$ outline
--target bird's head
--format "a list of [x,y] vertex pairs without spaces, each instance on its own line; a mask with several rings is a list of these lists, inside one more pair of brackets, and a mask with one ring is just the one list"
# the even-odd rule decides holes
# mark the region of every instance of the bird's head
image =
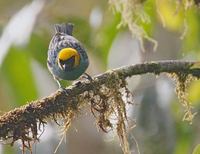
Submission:
[[80,56],[77,50],[73,48],[65,48],[61,50],[58,54],[58,66],[59,66],[61,70],[70,70],[76,67],[80,64]]

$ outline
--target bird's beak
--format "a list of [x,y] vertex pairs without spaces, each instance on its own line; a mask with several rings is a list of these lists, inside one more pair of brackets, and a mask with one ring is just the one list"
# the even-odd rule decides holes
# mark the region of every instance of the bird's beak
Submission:
[[75,67],[75,56],[74,56],[70,57],[70,58],[66,60],[62,60],[60,59],[58,60],[58,64],[61,70],[70,70]]
[[63,70],[65,70],[66,65],[61,61],[63,60],[59,60],[58,63],[59,67]]

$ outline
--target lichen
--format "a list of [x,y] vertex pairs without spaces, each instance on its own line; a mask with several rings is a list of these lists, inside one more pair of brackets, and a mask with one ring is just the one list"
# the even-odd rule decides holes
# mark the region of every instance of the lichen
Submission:
[[150,19],[146,12],[144,10],[142,1],[134,0],[109,0],[110,5],[114,12],[119,12],[121,15],[121,21],[118,26],[119,27],[123,26],[127,26],[134,37],[138,39],[140,42],[142,51],[145,51],[144,46],[144,42],[143,40],[144,38],[148,40],[154,44],[154,50],[156,50],[157,46],[157,41],[150,37],[148,35],[139,23],[139,22],[148,23],[150,22]]
[[[116,131],[119,138],[120,144],[122,148],[123,153],[125,154],[129,154],[131,153],[129,147],[129,145],[127,137],[127,122],[128,120],[126,110],[126,103],[132,103],[130,97],[131,97],[131,93],[126,86],[126,82],[125,79],[120,79],[118,75],[113,72],[110,72],[110,77],[106,83],[107,84],[99,85],[93,85],[93,90],[87,91],[82,94],[78,95],[76,101],[79,101],[79,104],[89,104],[91,107],[91,112],[95,118],[96,120],[96,124],[100,130],[101,130],[106,133],[110,131]],[[67,121],[64,126],[63,130],[63,137],[64,137],[69,128],[70,125],[72,120],[76,114],[74,114],[75,110],[73,112],[72,110],[70,116],[65,116],[63,117],[67,119]],[[62,138],[56,149],[56,151],[63,139],[64,138]],[[113,116],[115,116],[116,121],[114,123],[113,120]],[[125,101],[121,98],[124,96],[126,101]],[[80,106],[78,110],[83,107],[84,106]],[[73,116],[71,116],[72,113]]]
[[[75,92],[70,94],[70,87],[67,88],[68,91],[58,91],[48,97],[42,99],[35,102],[31,102],[26,105],[9,112],[0,117],[0,125],[2,129],[0,131],[1,141],[8,141],[12,145],[18,140],[22,140],[22,153],[24,154],[28,149],[32,153],[31,145],[39,140],[40,135],[38,130],[44,131],[44,127],[47,120],[52,120],[61,127],[63,136],[58,145],[55,151],[56,152],[60,145],[65,135],[70,127],[73,120],[80,112],[81,109],[86,105],[91,105],[91,112],[95,117],[98,128],[106,133],[111,130],[117,132],[122,150],[126,154],[130,153],[128,141],[127,136],[127,126],[128,120],[126,112],[126,104],[131,102],[131,94],[126,86],[126,82],[124,78],[118,76],[117,73],[111,71],[107,73],[109,73],[109,77],[106,82],[102,84],[93,80],[88,83],[92,85],[91,90],[82,92],[84,93]],[[115,115],[116,123],[112,121],[113,115]],[[58,122],[58,120],[64,122],[61,126]],[[127,99],[122,99],[125,97]]]
[[[93,102],[91,107],[94,108],[97,114],[97,124],[101,130],[102,129],[105,133],[112,129],[115,129],[119,138],[120,144],[122,148],[123,153],[125,154],[129,154],[131,153],[129,147],[128,139],[127,138],[126,121],[128,121],[127,117],[126,108],[126,103],[123,99],[122,89],[124,90],[125,94],[126,100],[129,100],[130,94],[129,90],[126,87],[126,83],[124,79],[120,79],[115,73],[111,72],[112,74],[110,79],[109,82],[102,86],[100,88],[98,91],[95,91],[95,95],[98,95],[101,101]],[[112,122],[111,120],[114,114],[116,121],[116,123]],[[100,105],[101,106],[101,110],[97,109]]]
[[192,111],[193,107],[189,101],[188,98],[188,94],[187,90],[189,85],[191,82],[192,81],[197,79],[194,76],[186,74],[179,72],[181,73],[173,73],[169,74],[170,78],[171,78],[176,82],[176,86],[175,90],[179,100],[184,108],[184,112],[183,121],[188,121],[191,125],[193,120],[193,119],[196,114],[197,113]]

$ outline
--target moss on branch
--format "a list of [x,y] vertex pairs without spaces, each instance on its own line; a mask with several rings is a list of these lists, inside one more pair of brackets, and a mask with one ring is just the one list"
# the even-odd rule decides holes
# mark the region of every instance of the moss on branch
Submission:
[[[91,110],[94,115],[97,119],[97,123],[102,130],[106,132],[110,129],[116,128],[121,143],[122,147],[124,153],[129,153],[128,143],[126,142],[127,138],[123,135],[127,133],[126,132],[125,122],[123,122],[127,119],[126,112],[126,102],[121,99],[122,95],[121,89],[123,89],[127,97],[131,97],[129,95],[130,93],[126,87],[125,79],[134,75],[139,75],[147,73],[152,73],[157,75],[164,72],[167,73],[174,73],[179,76],[183,74],[192,76],[196,78],[200,78],[200,71],[199,62],[181,61],[162,61],[158,62],[148,62],[134,65],[126,66],[108,71],[102,74],[95,76],[92,81],[85,80],[81,80],[70,86],[66,88],[67,93],[63,91],[57,91],[46,97],[35,101],[29,102],[25,105],[18,108],[12,110],[0,116],[0,139],[3,141],[10,139],[12,140],[11,145],[17,140],[22,139],[23,148],[27,148],[31,149],[31,145],[30,142],[38,140],[38,130],[41,126],[45,124],[47,120],[51,119],[55,121],[60,118],[64,118],[65,122],[64,128],[68,129],[73,119],[76,115],[79,110],[85,105],[89,103],[91,106]],[[109,119],[112,114],[117,112],[118,122],[116,127],[111,123]]]

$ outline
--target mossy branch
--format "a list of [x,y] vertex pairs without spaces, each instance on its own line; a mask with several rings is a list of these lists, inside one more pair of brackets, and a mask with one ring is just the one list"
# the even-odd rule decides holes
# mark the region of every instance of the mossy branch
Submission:
[[[3,141],[10,139],[12,140],[12,144],[17,140],[21,139],[24,146],[30,148],[30,141],[36,141],[38,138],[38,130],[41,124],[45,124],[48,119],[52,119],[56,121],[56,119],[60,118],[64,118],[65,122],[65,128],[68,128],[73,118],[76,114],[81,108],[81,107],[89,102],[91,103],[91,109],[94,109],[100,113],[98,117],[98,125],[103,131],[107,131],[108,127],[112,128],[112,124],[110,122],[108,118],[112,111],[114,112],[118,112],[117,116],[120,116],[120,124],[118,124],[117,129],[118,132],[124,132],[125,128],[123,120],[127,119],[126,115],[125,106],[120,99],[119,88],[126,88],[125,79],[134,75],[139,75],[147,73],[152,73],[157,75],[164,72],[169,73],[174,73],[180,76],[182,74],[187,75],[191,75],[196,78],[200,78],[200,71],[199,62],[183,61],[160,61],[158,62],[148,62],[134,65],[126,66],[108,71],[102,74],[95,76],[92,81],[86,80],[81,80],[66,88],[67,93],[65,92],[57,91],[47,97],[27,103],[27,104],[18,108],[12,110],[0,116],[0,139]],[[114,105],[108,104],[110,96],[117,95],[113,100],[117,101],[119,103]],[[123,149],[124,153],[128,153],[128,149],[126,147]],[[107,88],[101,89],[103,85],[106,85]],[[100,99],[94,97],[98,94],[100,97]],[[127,143],[121,143],[121,145],[127,145]],[[124,134],[120,139],[123,141]],[[24,145],[26,141],[28,144]],[[113,88],[115,90],[109,90]]]

